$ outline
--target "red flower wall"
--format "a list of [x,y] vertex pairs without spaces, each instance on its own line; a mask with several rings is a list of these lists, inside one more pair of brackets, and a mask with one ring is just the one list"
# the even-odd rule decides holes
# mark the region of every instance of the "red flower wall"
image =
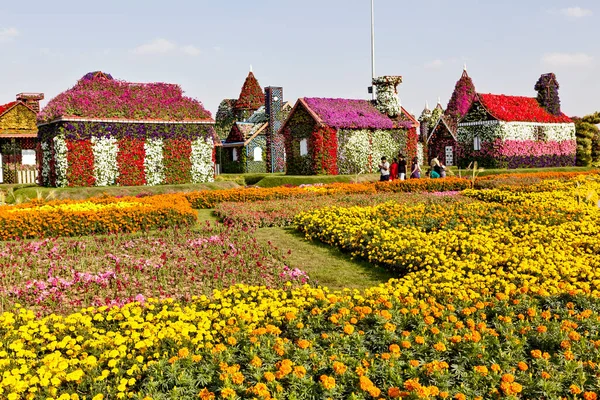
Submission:
[[127,138],[123,138],[118,141],[118,146],[117,161],[119,173],[117,180],[117,184],[121,186],[132,186],[145,185],[146,183],[144,168],[145,151],[144,148],[144,140]]
[[311,153],[313,161],[314,174],[321,174],[338,175],[337,159],[337,130],[330,127],[321,127],[312,132],[312,146]]
[[94,169],[94,158],[92,148],[91,140],[66,140],[67,148],[67,160],[68,164],[67,173],[67,181],[69,186],[92,186],[95,184]]
[[164,140],[163,149],[163,159],[165,174],[165,184],[182,184],[191,182],[191,141],[186,139],[169,139]]

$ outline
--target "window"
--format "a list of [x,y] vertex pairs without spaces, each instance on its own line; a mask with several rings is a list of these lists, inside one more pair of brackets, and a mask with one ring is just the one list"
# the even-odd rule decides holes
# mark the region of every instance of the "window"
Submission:
[[544,127],[542,126],[536,126],[535,129],[535,137],[537,141],[546,141],[547,139],[546,133]]
[[21,150],[22,160],[22,165],[36,165],[36,154],[35,150],[31,149],[23,149]]
[[263,149],[259,147],[255,147],[253,151],[254,161],[263,161],[262,150]]
[[303,156],[308,154],[308,144],[307,139],[302,139],[300,142],[300,155]]
[[474,139],[473,143],[473,147],[474,151],[480,151],[481,149],[481,141],[479,136],[475,136]]
[[232,155],[233,161],[238,161],[238,155],[237,148],[233,148],[232,151]]

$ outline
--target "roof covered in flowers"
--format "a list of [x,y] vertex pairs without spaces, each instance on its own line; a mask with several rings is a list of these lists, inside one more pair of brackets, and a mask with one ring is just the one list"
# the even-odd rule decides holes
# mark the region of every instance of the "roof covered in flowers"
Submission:
[[17,102],[15,101],[2,105],[0,105],[0,115],[4,114],[7,111],[17,104]]
[[38,122],[49,122],[61,118],[102,119],[118,119],[144,121],[180,121],[213,122],[211,115],[199,101],[183,95],[180,85],[163,83],[134,83],[113,79],[112,75],[96,71],[87,74],[79,80],[75,86],[58,95],[50,101],[38,116]]
[[265,104],[265,96],[259,83],[252,71],[250,71],[243,85],[238,99],[235,104],[235,108],[239,110],[256,110]]
[[485,94],[478,93],[477,95],[480,102],[493,117],[499,120],[509,122],[528,122],[551,123],[571,123],[572,121],[569,117],[564,114],[556,115],[551,114],[542,107],[535,98],[516,96]]
[[413,125],[413,121],[393,120],[386,115],[377,110],[372,101],[366,100],[343,99],[335,98],[303,98],[301,100],[319,120],[323,124],[336,128],[371,129],[392,129],[396,127],[400,127],[407,128]]

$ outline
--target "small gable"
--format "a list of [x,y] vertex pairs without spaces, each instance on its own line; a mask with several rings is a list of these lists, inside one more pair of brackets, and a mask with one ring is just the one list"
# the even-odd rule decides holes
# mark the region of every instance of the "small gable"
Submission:
[[21,102],[12,102],[0,107],[0,135],[12,133],[19,134],[37,134],[37,128],[36,113],[30,108]]

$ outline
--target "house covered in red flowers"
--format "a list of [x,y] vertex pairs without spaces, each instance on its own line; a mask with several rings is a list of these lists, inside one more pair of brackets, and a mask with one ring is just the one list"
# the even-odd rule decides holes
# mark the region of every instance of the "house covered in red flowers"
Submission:
[[87,74],[79,80],[75,86],[53,98],[38,116],[38,136],[41,146],[42,161],[40,171],[42,185],[49,186],[68,186],[147,185],[212,182],[214,176],[215,136],[211,114],[197,100],[184,96],[181,88],[177,84],[155,83],[134,83],[116,80],[109,74],[97,71]]
[[390,158],[395,157],[400,153],[410,158],[417,156],[418,129],[419,123],[401,105],[397,95],[397,86],[403,80],[398,76],[386,76],[375,79],[373,83],[377,88],[377,101],[345,99],[317,98],[300,98],[292,110],[282,129],[286,144],[286,157],[287,173],[295,175],[326,174],[354,174],[375,171],[382,155]]
[[432,131],[428,141],[430,158],[437,157],[448,165],[466,166],[475,161],[481,166],[491,168],[515,168],[568,166],[575,165],[576,142],[575,137],[575,126],[572,120],[561,112],[558,91],[559,86],[554,74],[543,74],[534,87],[538,94],[536,98],[529,97],[476,93],[472,84],[461,84],[466,75],[466,70],[453,93],[454,106],[449,106]]

